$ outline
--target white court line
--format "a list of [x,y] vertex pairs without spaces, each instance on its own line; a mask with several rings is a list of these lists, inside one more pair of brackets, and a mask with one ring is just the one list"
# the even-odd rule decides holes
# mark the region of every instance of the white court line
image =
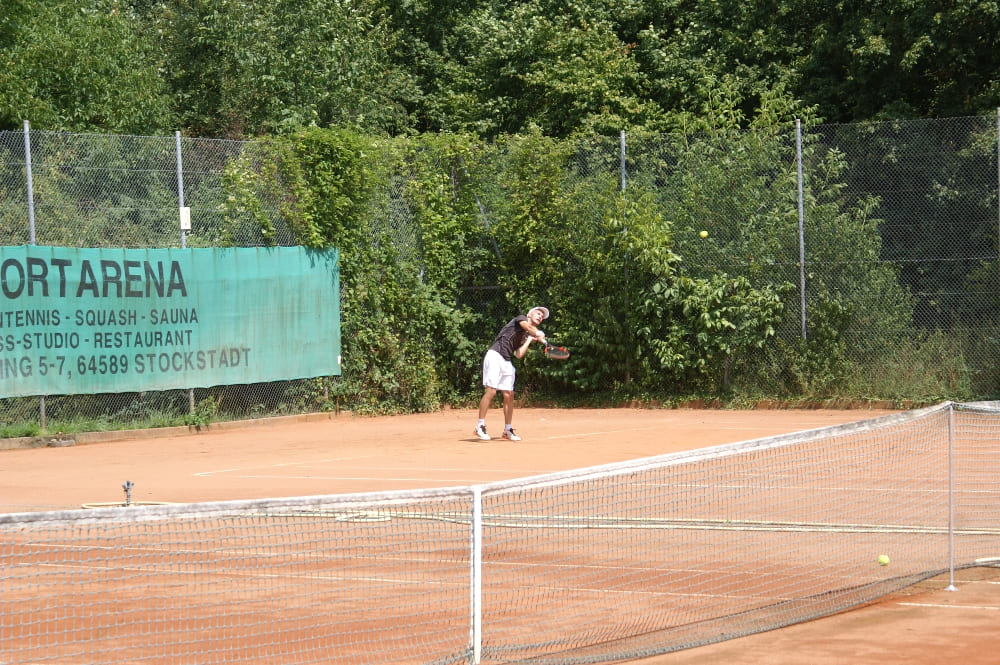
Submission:
[[245,469],[262,468],[278,468],[292,466],[299,466],[315,464],[329,464],[377,458],[378,456],[373,454],[367,455],[344,457],[328,458],[317,460],[310,460],[287,462],[262,465],[256,465],[248,467],[234,467],[193,473],[194,476],[208,476],[217,474],[230,473]]
[[322,459],[324,460],[276,463],[265,465],[257,465],[249,467],[234,467],[209,471],[197,472],[192,475],[197,476],[206,476],[227,473],[232,473],[246,469],[263,468],[278,468],[294,466],[301,466],[305,464],[328,464],[335,461],[344,461],[340,460]]
[[[300,466],[306,463],[282,463],[270,465],[263,467],[256,466],[252,467],[235,467],[194,473],[194,477],[203,477],[207,476],[240,472],[246,469],[263,468],[278,468],[292,466]],[[285,476],[258,476],[261,477],[287,477]],[[286,476],[290,478],[294,476]]]
[[599,431],[579,433],[545,437],[549,440],[554,440],[574,438],[584,437],[603,436],[628,432],[647,431],[649,430],[662,429],[662,426],[656,426],[635,428],[629,428],[606,431]]
[[[244,474],[243,472],[255,469],[270,469],[295,466],[309,468],[325,466],[341,460],[320,460],[316,461],[308,461],[284,463],[263,466],[237,467],[198,472],[191,474],[196,477],[206,477],[214,475],[240,473],[239,477],[267,479],[310,479],[314,478],[354,480],[396,480],[396,478],[386,478],[385,476],[367,477],[315,476],[272,475],[266,474]],[[431,468],[419,468],[420,471],[432,472],[437,473],[442,472],[481,473],[485,471],[495,471],[499,473],[510,473],[511,469],[485,469],[481,467],[435,467]],[[416,470],[412,467],[388,467],[380,465],[374,467],[381,471],[396,471],[401,470],[411,472]],[[537,470],[527,470],[528,473],[537,473]]]
[[983,610],[1000,611],[1000,606],[959,605],[924,603],[915,603],[901,602],[897,605],[919,607],[935,608],[977,610]]
[[294,475],[271,475],[249,474],[238,474],[235,478],[250,479],[296,480],[354,481],[403,482],[446,482],[451,483],[474,484],[469,477],[456,478],[420,477],[413,478],[403,477],[388,477],[384,476],[370,477],[310,475],[306,476]]

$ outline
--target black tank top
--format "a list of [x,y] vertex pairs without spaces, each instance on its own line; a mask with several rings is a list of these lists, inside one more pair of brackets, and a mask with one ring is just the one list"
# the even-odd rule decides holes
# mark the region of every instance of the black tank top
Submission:
[[529,320],[525,315],[518,315],[504,326],[497,334],[490,348],[496,351],[507,361],[511,361],[515,350],[523,344],[527,337],[529,337],[529,333],[520,326],[520,322]]

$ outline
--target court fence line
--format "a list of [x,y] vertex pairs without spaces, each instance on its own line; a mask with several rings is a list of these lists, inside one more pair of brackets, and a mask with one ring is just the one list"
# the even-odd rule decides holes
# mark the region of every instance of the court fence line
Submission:
[[[752,387],[751,395],[779,399],[867,396],[909,404],[947,394],[967,399],[994,394],[1000,375],[995,359],[998,333],[995,280],[1000,261],[998,176],[1000,169],[1000,111],[980,116],[811,125],[805,135],[788,127],[725,134],[688,151],[689,139],[666,135],[574,138],[566,176],[581,223],[604,219],[607,201],[596,192],[621,180],[620,190],[647,193],[673,228],[672,251],[682,256],[686,276],[746,278],[758,289],[798,285],[782,299],[785,313],[765,345],[744,344],[719,368],[711,382]],[[7,245],[134,248],[300,245],[287,213],[287,192],[270,191],[265,173],[274,160],[265,142],[167,136],[98,135],[32,130],[26,121],[23,131],[0,131],[0,227]],[[95,421],[115,425],[216,421],[336,409],[356,398],[350,361],[344,376],[158,391],[0,398],[0,422],[17,432],[37,424]],[[471,346],[486,345],[510,313],[509,281],[497,240],[497,222],[509,217],[504,165],[509,156],[500,145],[479,145],[480,163],[451,167],[441,158],[439,177],[453,184],[455,201],[469,200],[468,211],[452,213],[483,234],[472,240],[454,284],[457,302],[443,302],[470,319],[463,331]],[[425,280],[422,229],[413,199],[413,177],[383,142],[369,157],[386,173],[373,189],[363,221],[366,239],[420,265],[418,280]],[[594,386],[630,386],[640,363],[617,362],[588,368]],[[456,395],[478,389],[478,364],[456,353],[447,380]],[[792,351],[805,340],[805,319],[810,319],[812,343],[823,344],[828,324],[836,341],[818,349],[818,370]],[[242,205],[233,184],[236,173],[259,181],[253,204]],[[636,394],[669,393],[673,377],[658,385],[655,370]],[[528,366],[522,377],[525,386],[560,387]],[[574,330],[569,312],[582,308],[564,308],[557,325]],[[844,229],[862,222],[872,227],[859,236]],[[761,144],[758,150],[733,150],[734,143]],[[582,333],[579,340],[563,339],[571,349],[589,339]],[[686,182],[701,182],[688,201]],[[811,292],[807,300],[803,280],[808,271]],[[944,362],[935,372],[914,369]]]

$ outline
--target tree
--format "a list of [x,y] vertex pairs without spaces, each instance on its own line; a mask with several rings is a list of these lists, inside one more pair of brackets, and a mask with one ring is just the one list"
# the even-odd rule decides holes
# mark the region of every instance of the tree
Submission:
[[391,65],[390,57],[397,39],[377,2],[342,3],[336,0],[316,0],[304,11],[301,3],[290,0],[174,0],[157,9],[149,18],[154,33],[162,35],[165,71],[176,96],[176,103],[185,125],[195,134],[229,137],[244,137],[286,131],[304,126],[353,127],[377,133],[393,134],[407,131],[411,123],[401,102],[414,93],[408,76]]
[[[760,106],[751,118],[742,117],[739,87],[727,79],[713,82],[710,102],[699,115],[689,114],[670,138],[631,144],[634,163],[630,186],[650,188],[673,224],[680,276],[718,282],[720,277],[745,281],[754,291],[737,291],[735,310],[776,314],[762,295],[777,294],[785,298],[780,319],[766,318],[774,328],[773,359],[747,357],[752,347],[744,344],[740,353],[731,354],[733,361],[744,363],[740,375],[761,385],[780,379],[792,364],[802,367],[802,377],[818,368],[801,364],[801,357],[830,360],[823,372],[839,362],[841,371],[850,359],[844,354],[846,338],[855,354],[873,353],[891,346],[911,326],[914,306],[905,288],[899,284],[896,267],[883,261],[875,197],[848,197],[845,192],[850,165],[839,150],[824,149],[817,136],[809,134],[809,111],[778,90],[759,98]],[[808,345],[802,342],[801,324],[798,199],[792,117],[806,117],[804,205],[805,221],[806,314]],[[881,334],[858,338],[852,331],[875,329]],[[673,294],[677,289],[666,283],[660,290]],[[708,238],[699,238],[699,230],[709,230]],[[824,335],[809,335],[808,330],[823,331]]]
[[174,127],[174,118],[154,53],[137,29],[138,23],[125,5],[117,0],[97,0],[81,6],[73,0],[49,0],[45,2],[5,2],[0,27],[0,129],[20,127],[27,118],[34,128],[81,132],[97,131],[130,134],[164,133]]
[[643,98],[640,73],[631,52],[635,46],[621,41],[608,14],[586,6],[571,4],[556,11],[543,0],[537,0],[508,7],[482,7],[457,25],[446,45],[455,58],[448,68],[452,83],[441,93],[451,101],[445,127],[491,136],[525,131],[534,124],[549,136],[564,137],[576,133],[616,134],[623,129],[638,127],[653,129],[664,126],[665,119],[659,106]]
[[997,2],[979,2],[974,0],[917,2],[910,0],[894,0],[877,4],[838,2],[833,4],[815,3],[813,25],[797,34],[813,45],[798,66],[796,89],[805,98],[819,105],[823,117],[831,121],[846,122],[874,119],[971,115],[994,110],[1000,102],[1000,7]]
[[685,275],[677,237],[684,227],[667,216],[652,189],[640,183],[620,192],[615,172],[604,169],[600,154],[614,154],[614,145],[608,142],[593,147],[589,141],[557,141],[535,133],[505,141],[504,195],[494,200],[500,222],[493,228],[502,250],[506,283],[511,304],[544,302],[559,314],[553,324],[557,338],[574,349],[574,355],[565,363],[526,367],[527,379],[571,386],[585,393],[612,391],[624,395],[719,387],[727,382],[730,358],[767,344],[783,311],[777,288],[769,284],[752,284],[748,279],[721,274]]
[[638,42],[635,57],[647,86],[647,99],[656,102],[667,112],[696,110],[701,101],[697,82],[707,77],[738,79],[747,116],[762,92],[783,86],[808,105],[818,107],[818,116],[832,122],[852,122],[879,118],[938,117],[979,114],[994,110],[1000,102],[1000,3],[963,0],[959,2],[896,0],[876,3],[770,0],[748,3],[737,0],[702,2],[695,0],[641,0],[633,14],[638,18],[630,24],[635,36],[622,35],[622,40]]

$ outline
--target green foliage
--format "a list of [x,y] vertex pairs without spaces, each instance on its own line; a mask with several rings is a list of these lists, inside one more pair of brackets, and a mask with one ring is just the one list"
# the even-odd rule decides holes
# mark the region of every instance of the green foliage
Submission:
[[871,396],[883,399],[911,400],[920,403],[933,403],[945,400],[974,400],[989,396],[996,386],[995,377],[989,386],[975,387],[976,378],[968,363],[967,347],[962,337],[935,332],[904,340],[897,345],[876,356],[862,357],[853,362],[836,388],[839,394]]
[[354,386],[355,391],[351,409],[364,413],[424,412],[436,410],[440,406],[444,392],[443,382],[436,373],[431,348],[423,334],[413,334],[424,328],[424,324],[433,325],[433,312],[410,275],[381,264],[378,270],[350,284],[353,295],[346,300],[342,327],[349,336],[344,341],[344,378]]
[[81,4],[73,0],[49,0],[42,2],[10,2],[6,0],[0,14],[0,129],[20,128],[26,118],[33,128],[84,132],[97,130],[115,133],[163,133],[173,127],[175,119],[167,89],[163,84],[153,43],[141,33],[141,27],[125,3],[114,0],[93,0]]
[[[468,375],[470,362],[460,331],[471,321],[469,315],[454,307],[456,291],[470,265],[463,256],[465,239],[476,231],[472,206],[455,198],[446,176],[470,155],[467,140],[429,140],[427,147],[402,139],[390,143],[343,130],[311,128],[262,146],[265,156],[242,160],[231,168],[226,181],[230,191],[232,225],[259,224],[261,236],[272,237],[276,222],[267,215],[261,197],[277,197],[281,202],[282,222],[292,229],[297,242],[313,246],[336,246],[340,252],[343,375],[337,386],[337,395],[352,409],[364,412],[400,412],[432,410],[449,394],[449,375],[457,370]],[[390,165],[407,174],[407,186],[395,193],[386,189]],[[400,196],[415,213],[404,220],[386,220],[384,210],[400,208]],[[414,232],[398,240],[391,233],[393,223],[408,225]]]
[[798,91],[821,106],[824,116],[832,121],[909,117],[945,117],[951,115],[970,115],[995,110],[999,100],[995,74],[1000,64],[997,47],[1000,22],[998,3],[967,0],[949,3],[914,3],[907,0],[896,0],[871,7],[858,5],[850,11],[817,4],[813,20],[795,31],[813,45],[797,65]]
[[707,387],[720,391],[729,389],[729,369],[733,360],[763,347],[773,339],[784,308],[779,294],[772,288],[754,289],[747,278],[740,277],[731,279],[724,275],[716,275],[709,279],[677,278],[673,283],[655,282],[641,311],[649,317],[649,324],[640,331],[647,336],[650,350],[658,365],[658,373],[690,385]]
[[37,423],[27,422],[9,424],[0,426],[0,437],[5,439],[9,438],[30,437],[41,435],[41,428]]
[[347,131],[307,129],[292,137],[292,154],[287,155],[280,167],[294,204],[286,206],[283,211],[292,218],[290,225],[295,230],[300,243],[309,246],[329,246],[334,243],[353,260],[355,254],[362,255],[368,250],[366,240],[367,230],[365,214],[373,186],[372,178],[379,165],[372,157],[377,154],[377,142]]
[[495,201],[503,221],[496,226],[511,305],[523,312],[530,303],[542,302],[555,312],[550,336],[573,349],[573,356],[563,364],[527,363],[527,380],[539,386],[570,386],[581,391],[597,391],[622,381],[629,391],[663,390],[666,386],[727,386],[729,362],[749,349],[762,347],[772,335],[783,310],[777,287],[754,288],[748,279],[715,274],[704,278],[680,275],[681,256],[676,253],[675,226],[665,218],[653,192],[634,186],[621,193],[614,175],[586,175],[570,167],[571,143],[550,140],[536,133],[506,141],[503,197]]
[[852,369],[848,358],[848,338],[842,335],[850,320],[850,306],[842,302],[821,300],[809,310],[808,338],[799,341],[779,356],[783,365],[779,373],[782,392],[787,395],[803,395],[811,397],[827,397],[836,395],[836,390],[844,384],[845,378]]
[[661,107],[643,97],[642,78],[636,61],[631,54],[634,44],[625,43],[618,36],[613,18],[605,12],[574,3],[553,7],[543,0],[501,7],[485,6],[468,14],[445,40],[449,51],[458,55],[447,67],[449,84],[442,94],[452,102],[442,120],[443,127],[475,132],[487,136],[523,131],[535,125],[546,135],[563,137],[579,132],[615,134],[624,128],[662,127],[665,119]]
[[[377,142],[346,130],[324,130],[309,128],[292,135],[261,142],[257,150],[245,153],[227,165],[223,185],[226,191],[226,221],[211,233],[216,241],[226,245],[238,237],[255,237],[265,244],[278,244],[278,228],[287,227],[292,243],[310,247],[326,247],[334,237],[343,254],[361,250],[367,235],[365,227],[358,223],[369,204],[372,170],[378,166],[369,156],[378,153]],[[272,211],[271,201],[278,201],[276,217]]]
[[0,13],[0,129],[17,127],[27,117],[37,128],[155,134],[179,125],[190,135],[241,137],[287,133],[306,126],[350,128],[377,135],[400,136],[419,132],[456,131],[492,138],[537,126],[549,137],[662,130],[710,114],[720,94],[739,97],[738,112],[748,123],[777,91],[813,116],[836,122],[905,117],[964,116],[992,112],[1000,103],[1000,11],[996,2],[916,3],[906,0],[869,4],[667,0],[532,0],[504,5],[476,0],[315,0],[306,8],[293,0],[82,0],[6,0]]
[[[744,102],[736,87],[723,83],[702,116],[690,116],[667,149],[661,147],[633,185],[650,187],[673,224],[684,275],[712,284],[726,276],[742,279],[758,301],[749,308],[762,316],[748,330],[773,335],[775,342],[753,355],[748,345],[726,360],[739,366],[737,373],[727,364],[721,371],[721,385],[728,386],[727,372],[741,377],[744,389],[756,382],[778,391],[815,391],[820,386],[842,385],[845,344],[860,352],[875,354],[892,347],[912,328],[913,300],[899,282],[897,268],[882,261],[877,199],[849,200],[844,195],[848,162],[839,151],[821,151],[816,137],[804,132],[804,156],[808,177],[804,183],[805,275],[791,258],[799,255],[798,191],[794,163],[789,163],[789,133],[778,128],[796,108],[786,97],[763,95],[756,115],[748,120],[740,110]],[[805,300],[806,344],[781,341],[799,338]],[[856,338],[853,330],[885,330],[885,335]],[[765,306],[779,297],[784,304],[779,310]],[[740,129],[748,121],[753,130]]]
[[214,421],[218,413],[219,403],[214,397],[210,396],[198,402],[194,409],[185,417],[185,424],[193,426],[205,426]]
[[470,267],[469,262],[479,250],[477,241],[481,232],[474,192],[475,186],[468,168],[478,160],[477,147],[469,136],[442,134],[437,136],[431,135],[399,143],[405,154],[406,184],[403,194],[412,211],[419,237],[417,241],[424,270],[424,281],[449,302],[456,298],[465,273]]
[[380,3],[364,1],[345,3],[334,0],[316,0],[305,7],[296,1],[179,0],[160,4],[146,16],[151,31],[160,36],[165,68],[185,125],[198,134],[232,137],[279,132],[310,125],[360,128],[375,132],[397,133],[406,130],[410,122],[400,102],[413,94],[407,77],[388,63],[397,37],[385,21]]

